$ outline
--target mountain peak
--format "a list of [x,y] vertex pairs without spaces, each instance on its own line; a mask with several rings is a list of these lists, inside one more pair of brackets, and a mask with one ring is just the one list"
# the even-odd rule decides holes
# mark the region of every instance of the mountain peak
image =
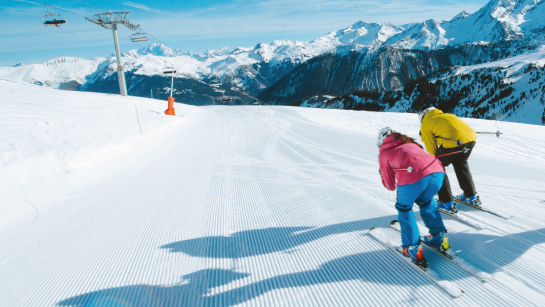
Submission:
[[57,57],[45,63],[47,66],[52,65],[66,63],[73,63],[87,60],[75,57]]
[[163,56],[172,57],[177,55],[181,52],[177,49],[173,49],[169,47],[159,43],[153,43],[146,47],[141,49],[139,49],[137,53],[140,55],[147,55],[149,54],[157,56]]
[[471,14],[467,13],[464,9],[463,11],[451,19],[451,21],[453,21],[461,19],[466,17],[470,15]]
[[423,22],[426,27],[430,29],[436,28],[441,22],[442,21],[437,21],[433,19],[429,19]]
[[360,21],[355,22],[350,28],[354,29],[358,29],[363,27],[378,28],[382,27],[382,24],[381,24],[374,22],[369,22],[371,23],[365,22],[360,20]]

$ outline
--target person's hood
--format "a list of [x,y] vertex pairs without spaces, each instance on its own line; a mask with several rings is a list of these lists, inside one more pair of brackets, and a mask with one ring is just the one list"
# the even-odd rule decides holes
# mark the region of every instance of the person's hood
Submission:
[[443,114],[443,111],[442,111],[438,109],[432,109],[425,114],[423,118],[422,123],[427,119],[434,116],[438,115]]
[[385,150],[398,146],[403,144],[403,141],[401,139],[397,139],[394,135],[389,135],[383,142],[379,149],[380,152],[383,152]]

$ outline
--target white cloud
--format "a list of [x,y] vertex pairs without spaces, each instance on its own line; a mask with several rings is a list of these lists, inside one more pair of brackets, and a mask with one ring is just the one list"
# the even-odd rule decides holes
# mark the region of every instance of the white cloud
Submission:
[[148,11],[159,13],[163,13],[162,11],[151,8],[143,4],[135,3],[136,2],[127,1],[129,2],[124,2],[123,5],[125,5],[136,8]]
[[370,22],[388,22],[399,25],[414,22],[421,22],[428,19],[448,20],[463,10],[471,12],[479,9],[483,4],[468,4],[454,1],[444,2],[440,5],[428,0],[405,1],[397,0],[386,1],[354,0],[342,0],[338,1],[326,0],[268,0],[264,1],[238,1],[228,4],[211,7],[205,9],[172,13],[168,16],[156,17],[140,20],[141,25],[148,31],[159,38],[168,36],[173,37],[199,37],[205,39],[267,35],[278,33],[316,33],[316,38],[327,33],[344,28],[359,20]]

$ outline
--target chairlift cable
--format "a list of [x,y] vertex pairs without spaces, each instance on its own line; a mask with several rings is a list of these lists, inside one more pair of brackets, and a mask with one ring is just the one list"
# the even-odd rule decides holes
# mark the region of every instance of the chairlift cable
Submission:
[[64,11],[71,14],[81,17],[85,17],[86,16],[82,15],[72,12],[78,10],[65,9],[59,6],[55,5],[48,5],[48,4],[37,1],[24,1],[26,2],[34,4],[40,6],[49,6],[49,7]]
[[[102,10],[106,12],[111,12],[111,10],[108,10],[104,8],[94,5],[89,2],[84,2],[80,0],[73,0],[75,1],[89,6],[98,9]],[[168,46],[161,41],[142,28],[140,27],[141,31],[146,33],[147,36],[156,42],[163,45]]]
[[[76,13],[77,12],[81,12],[81,11],[70,9],[65,9],[59,6],[55,5],[50,5],[48,6],[68,13],[76,16],[85,18],[87,16]],[[107,13],[112,11],[99,6],[89,3],[91,2],[86,2],[79,0],[74,0],[74,1],[88,6]],[[147,36],[149,38],[157,43],[161,44],[168,47],[166,44],[140,27],[141,32],[145,33]],[[40,1],[32,1],[28,0],[24,2],[26,2],[34,4],[40,6],[46,6],[49,4],[43,3]],[[123,37],[123,38],[131,43],[136,43],[127,38]],[[147,45],[144,42],[143,46]],[[141,42],[135,42],[138,43],[143,43]]]
[[80,3],[94,8],[100,11],[103,11],[107,13],[107,12],[111,12],[111,9],[110,11],[106,9],[92,4],[88,2],[84,2],[79,0],[73,0]]

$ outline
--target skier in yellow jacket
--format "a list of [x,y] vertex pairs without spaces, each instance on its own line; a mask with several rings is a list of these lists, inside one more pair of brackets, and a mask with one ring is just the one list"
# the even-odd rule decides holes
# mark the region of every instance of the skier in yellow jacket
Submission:
[[[469,167],[467,161],[476,143],[476,134],[474,130],[457,116],[452,114],[444,113],[442,111],[431,106],[424,106],[419,113],[419,119],[421,123],[421,127],[420,136],[428,152],[438,158],[445,167],[453,165],[460,187],[464,193],[457,197],[466,202],[476,205],[480,204]],[[445,174],[442,188],[438,192],[439,200],[438,207],[450,212],[457,212],[456,206],[453,202],[453,197],[448,178]]]

